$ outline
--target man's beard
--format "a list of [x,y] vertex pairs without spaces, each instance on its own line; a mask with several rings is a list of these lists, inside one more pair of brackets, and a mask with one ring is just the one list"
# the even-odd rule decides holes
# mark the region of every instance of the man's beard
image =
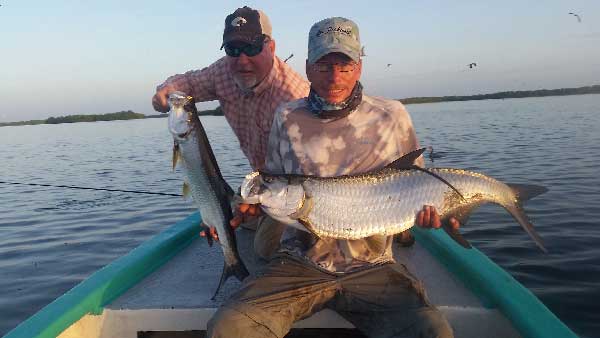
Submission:
[[247,90],[251,89],[257,85],[258,81],[255,75],[251,76],[243,76],[245,77],[233,75],[233,77],[234,81],[239,88],[243,90]]

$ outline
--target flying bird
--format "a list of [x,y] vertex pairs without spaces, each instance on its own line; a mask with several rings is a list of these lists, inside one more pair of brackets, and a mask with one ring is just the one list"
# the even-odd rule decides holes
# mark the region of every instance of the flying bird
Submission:
[[577,19],[580,24],[581,22],[582,21],[580,16],[579,15],[575,13],[569,12],[569,14],[575,16]]
[[285,63],[294,56],[293,52],[291,55],[284,60],[284,64]]
[[471,70],[474,66],[475,67],[478,65],[474,62],[469,64],[468,65],[468,66]]
[[387,67],[389,67],[393,64],[389,63],[388,62]]

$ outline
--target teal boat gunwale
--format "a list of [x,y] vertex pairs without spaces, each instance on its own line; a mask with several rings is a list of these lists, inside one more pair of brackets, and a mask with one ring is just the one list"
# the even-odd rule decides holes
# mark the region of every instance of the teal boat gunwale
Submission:
[[498,308],[510,321],[524,338],[577,338],[578,336],[571,330],[535,296],[532,292],[521,284],[508,273],[476,248],[466,249],[460,246],[441,229],[429,230],[412,227],[411,231],[420,245],[424,247],[447,269],[464,284],[466,288],[476,294],[485,307],[492,308]]
[[74,323],[87,314],[102,314],[104,307],[148,275],[160,267],[195,240],[200,230],[200,214],[196,212],[153,237],[128,253],[99,270],[70,290],[43,308],[35,314],[6,334],[3,338],[48,338],[57,336]]

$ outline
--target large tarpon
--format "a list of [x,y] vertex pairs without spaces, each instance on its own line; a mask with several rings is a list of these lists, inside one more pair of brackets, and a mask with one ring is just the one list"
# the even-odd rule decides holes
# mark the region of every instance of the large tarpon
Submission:
[[473,210],[484,203],[496,203],[505,208],[527,232],[542,251],[547,252],[522,207],[521,203],[546,191],[544,187],[529,185],[508,185],[482,174],[465,170],[436,168],[425,169],[415,166],[414,161],[424,152],[424,148],[406,155],[380,170],[365,174],[326,178],[296,175],[278,175],[256,172],[247,175],[242,185],[241,194],[246,203],[261,203],[261,208],[272,217],[284,223],[312,233],[319,237],[328,237],[342,239],[356,239],[377,235],[393,235],[414,226],[416,215],[424,205],[435,206],[440,216],[443,227],[450,236],[464,247],[470,248],[468,242],[456,231],[449,226],[448,219],[454,216],[464,225]]
[[205,131],[201,123],[192,97],[176,91],[169,96],[169,103],[171,107],[169,114],[169,130],[174,138],[173,159],[173,168],[178,161],[182,162],[186,178],[184,186],[184,195],[190,193],[199,209],[204,227],[208,226],[216,228],[219,240],[223,251],[225,262],[220,282],[215,292],[215,296],[221,286],[230,276],[234,276],[241,281],[249,274],[240,257],[237,248],[234,233],[228,222],[232,219],[231,200],[234,194],[232,189],[223,178],[210,145]]

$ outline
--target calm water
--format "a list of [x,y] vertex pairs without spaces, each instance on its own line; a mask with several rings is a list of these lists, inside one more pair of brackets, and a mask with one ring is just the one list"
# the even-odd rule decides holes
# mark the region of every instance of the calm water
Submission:
[[[422,145],[431,145],[439,156],[427,166],[456,167],[480,171],[507,182],[540,184],[548,187],[551,191],[527,203],[526,209],[545,241],[549,254],[541,254],[521,228],[499,207],[483,206],[463,229],[466,238],[530,289],[555,313],[575,331],[584,337],[600,337],[600,245],[600,229],[597,225],[600,213],[600,95],[499,100],[413,105],[409,106]],[[194,211],[189,202],[177,197],[0,184],[0,336],[100,268]],[[4,181],[180,193],[182,172],[170,170],[171,140],[166,128],[166,119],[10,127],[0,128],[0,181]],[[202,118],[224,174],[231,185],[238,186],[249,167],[223,117]]]

